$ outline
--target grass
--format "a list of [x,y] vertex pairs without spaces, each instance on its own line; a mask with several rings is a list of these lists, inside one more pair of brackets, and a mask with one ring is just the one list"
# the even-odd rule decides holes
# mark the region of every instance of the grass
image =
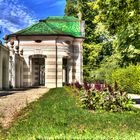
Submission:
[[96,140],[140,140],[140,110],[131,112],[115,113],[96,113],[86,110],[79,108],[76,104],[75,98],[69,90],[65,88],[59,88],[57,89],[52,89],[42,97],[42,98],[35,102],[30,104],[26,109],[22,111],[21,116],[19,116],[16,122],[14,122],[12,127],[8,130],[3,130],[1,129],[3,134],[5,134],[2,139],[15,140],[64,140],[62,139],[71,140],[91,140],[89,139]]

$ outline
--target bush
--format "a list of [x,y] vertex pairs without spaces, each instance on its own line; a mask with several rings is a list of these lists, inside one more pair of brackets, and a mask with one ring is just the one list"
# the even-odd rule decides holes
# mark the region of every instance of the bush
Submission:
[[85,90],[83,95],[80,98],[81,102],[81,106],[84,108],[93,110],[98,111],[105,111],[118,112],[126,110],[131,110],[131,104],[133,103],[131,99],[129,99],[126,93],[118,90],[117,86],[115,84],[115,88],[114,89],[110,86],[107,87],[109,88],[100,91],[98,90],[89,90],[87,91]]
[[75,84],[71,84],[72,90],[73,88],[74,95],[78,96],[77,97],[77,101],[80,106],[87,109],[98,111],[105,111],[118,112],[126,110],[131,110],[131,104],[133,103],[131,99],[129,99],[127,94],[124,92],[120,91],[116,82],[115,81],[114,88],[113,88],[110,86],[105,84],[95,83],[94,86],[85,82],[83,85],[80,85],[77,81]]
[[106,81],[107,79],[107,83],[113,84],[116,81],[118,84],[121,90],[123,90],[130,93],[135,93],[140,94],[140,65],[135,65],[137,66],[131,65],[125,68],[120,68],[114,71],[108,75]]

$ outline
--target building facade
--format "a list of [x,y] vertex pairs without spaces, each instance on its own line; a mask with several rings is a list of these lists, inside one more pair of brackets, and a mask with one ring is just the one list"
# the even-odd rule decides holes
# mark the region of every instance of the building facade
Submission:
[[0,45],[0,89],[5,89],[9,88],[9,50],[5,45],[4,47],[1,43]]
[[84,33],[83,22],[78,19],[74,17],[69,17],[65,16],[63,17],[48,17],[47,19],[41,20],[33,25],[13,34],[9,35],[5,38],[6,45],[9,51],[9,59],[3,60],[9,62],[9,86],[16,88],[24,87],[39,86],[45,86],[49,88],[61,87],[65,84],[68,84],[77,81],[82,83],[83,79],[83,72],[82,67],[83,63],[82,52],[82,43],[84,39],[83,34]]

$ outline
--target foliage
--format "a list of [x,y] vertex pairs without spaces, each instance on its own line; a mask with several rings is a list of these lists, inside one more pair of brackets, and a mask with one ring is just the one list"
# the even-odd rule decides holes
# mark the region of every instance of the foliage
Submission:
[[82,87],[82,86],[78,81],[74,83],[75,87],[79,89],[79,91]]
[[117,90],[113,89],[112,87],[108,86],[108,88],[103,90],[100,89],[102,88],[98,88],[98,90],[92,90],[84,91],[84,93],[81,97],[80,99],[82,103],[82,107],[97,111],[108,111],[115,112],[127,110],[131,110],[131,107],[132,103],[131,99],[129,99],[127,94],[124,92]]
[[[132,63],[133,64],[137,64],[140,60],[140,46],[139,48],[140,40],[140,13],[139,15],[140,8],[139,1],[133,0],[77,0],[79,1],[72,0],[70,7],[67,3],[66,9],[75,6],[77,13],[74,12],[73,13],[76,17],[78,12],[80,11],[82,15],[82,19],[85,20],[85,31],[86,37],[83,45],[84,47],[83,52],[84,74],[84,80],[88,81],[94,81],[94,77],[94,75],[98,75],[95,73],[99,73],[103,74],[99,77],[99,80],[105,80],[101,77],[107,75],[103,72],[107,70],[107,65],[113,65],[113,67],[123,67],[127,66]],[[66,12],[66,15],[71,15],[71,12]],[[91,76],[93,80],[91,80]],[[91,74],[92,71],[92,76]]]
[[78,12],[78,9],[76,3],[77,5],[77,1],[75,0],[66,0],[66,3],[65,14],[71,16],[77,16]]
[[131,65],[129,66],[128,66],[125,68],[119,68],[113,71],[111,72],[113,73],[111,73],[106,76],[107,80],[108,83],[113,84],[114,82],[115,81],[116,81],[121,89],[122,90],[126,91],[130,93],[139,93],[140,95],[140,65],[135,65],[137,66]]
[[93,81],[100,81],[98,82],[103,83],[107,78],[108,77],[109,79],[109,75],[118,68],[120,67],[119,64],[119,58],[120,60],[119,56],[118,56],[116,54],[112,55],[112,56],[108,58],[109,57],[105,57],[103,61],[101,62],[100,67],[94,70],[91,70],[93,71],[89,74],[92,75],[89,77],[92,77]]
[[135,64],[140,61],[140,52],[139,48],[140,40],[140,34],[139,36],[140,30],[140,26],[139,19],[140,21],[139,6],[139,1],[131,0],[103,0],[105,1],[100,0],[96,0],[94,4],[94,10],[95,8],[98,12],[98,14],[94,21],[96,24],[97,22],[96,30],[97,28],[97,32],[104,36],[106,38],[107,42],[111,42],[113,47],[116,51],[117,52],[121,54],[121,66],[125,66],[131,63],[133,63]]
[[6,140],[36,140],[62,139],[92,139],[97,140],[102,139],[106,140],[113,139],[117,140],[122,139],[133,139],[137,140],[140,136],[140,111],[131,112],[113,113],[107,112],[109,113],[98,113],[92,112],[79,108],[76,104],[75,99],[72,95],[72,92],[70,88],[58,88],[56,89],[52,89],[36,102],[32,103],[20,114],[21,116],[16,120],[11,128],[7,130],[3,130],[6,132],[6,136],[0,138]]
[[[74,85],[75,88],[78,89],[80,94],[77,94],[79,99],[78,102],[82,107],[88,109],[96,111],[106,111],[117,112],[127,110],[131,110],[131,106],[133,102],[132,102],[131,98],[130,100],[127,93],[119,90],[117,82],[115,82],[114,87],[113,89],[110,85],[107,86],[105,82],[105,84],[101,84],[98,82],[97,82],[93,85],[89,84],[85,82],[83,85],[83,88],[77,81],[76,84],[73,84],[72,87],[74,89],[73,86]],[[73,90],[74,91],[78,92],[77,90]],[[76,86],[77,85],[79,86]]]
[[[71,0],[67,0],[67,3],[65,9],[65,14],[69,16],[69,15],[73,15],[77,17],[79,15],[77,14],[82,14],[82,20],[86,21],[85,22],[85,35],[86,37],[83,46],[83,64],[84,80],[87,81],[91,81],[90,76],[90,71],[97,67],[98,67],[99,64],[102,58],[101,52],[102,50],[102,45],[101,43],[103,39],[102,38],[99,34],[95,32],[95,28],[96,26],[94,22],[93,24],[93,19],[94,19],[97,13],[97,11],[92,9],[94,8],[91,6],[94,4],[89,1],[91,0],[77,0],[79,1]],[[78,11],[72,13],[72,10],[74,6],[75,11]]]

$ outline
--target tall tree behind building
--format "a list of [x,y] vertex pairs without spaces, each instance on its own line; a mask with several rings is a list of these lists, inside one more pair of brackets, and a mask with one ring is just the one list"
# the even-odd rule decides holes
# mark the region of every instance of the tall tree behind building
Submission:
[[90,0],[67,0],[67,2],[65,10],[65,15],[78,17],[79,15],[85,22],[85,35],[86,37],[83,46],[83,53],[84,77],[85,80],[88,80],[88,77],[90,77],[90,71],[98,67],[100,60],[101,62],[102,57],[99,57],[102,50],[102,45],[100,44],[102,41],[102,39],[99,34],[95,32],[95,30],[96,24],[92,22],[97,14],[97,11],[93,9],[93,2],[90,2]]
[[[123,66],[129,65],[131,63],[135,64],[138,62],[140,62],[140,1],[138,0],[96,0],[96,2],[94,4],[94,10],[96,9],[98,12],[97,20],[96,21],[98,24],[98,32],[103,35],[106,36],[107,40],[112,40],[112,44],[113,46],[120,55],[121,56],[120,65]],[[99,29],[101,26],[104,27],[103,30],[101,30]]]
[[[85,27],[86,37],[83,45],[84,47],[84,51],[83,55],[84,59],[83,64],[84,62],[84,73],[85,79],[90,76],[91,71],[95,71],[97,67],[98,68],[103,68],[103,71],[107,71],[105,70],[112,67],[116,68],[116,66],[123,67],[128,65],[131,63],[135,64],[139,62],[140,62],[140,45],[139,47],[140,41],[140,13],[139,15],[140,9],[140,5],[139,1],[131,0],[81,0],[75,1],[71,0],[70,2],[69,0],[70,5],[66,4],[66,9],[70,9],[71,5],[75,10],[77,12],[73,13],[76,17],[79,9],[82,14],[82,19],[85,20],[86,25]],[[72,15],[73,14],[69,12],[65,13],[68,15]]]

